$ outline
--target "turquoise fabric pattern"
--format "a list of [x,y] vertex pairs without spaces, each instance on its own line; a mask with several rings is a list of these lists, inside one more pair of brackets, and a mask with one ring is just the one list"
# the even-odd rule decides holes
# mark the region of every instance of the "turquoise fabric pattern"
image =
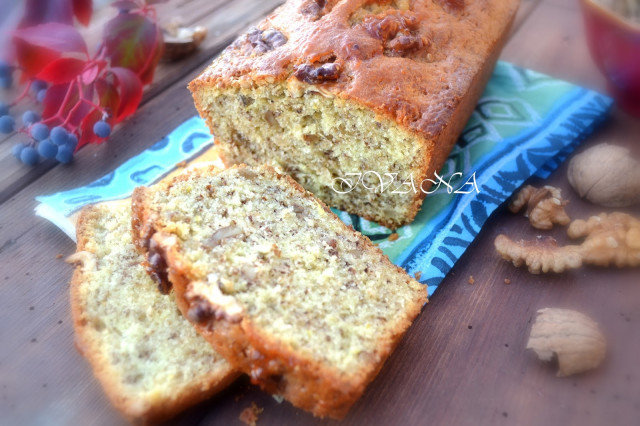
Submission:
[[[464,131],[438,176],[442,178],[428,177],[436,182],[413,223],[396,230],[399,238],[390,240],[391,230],[354,215],[334,210],[341,219],[377,243],[394,263],[402,267],[411,275],[419,273],[419,281],[427,285],[430,296],[479,232],[491,213],[531,176],[548,177],[592,130],[607,117],[612,100],[603,95],[545,75],[504,62],[498,62],[492,77]],[[169,135],[139,155],[129,160],[108,175],[84,187],[37,198],[40,204],[36,209],[36,213],[51,220],[68,233],[69,226],[63,220],[86,204],[128,197],[135,186],[151,184],[175,168],[176,163],[195,157],[211,143],[207,127],[201,119],[193,117],[178,127]]]

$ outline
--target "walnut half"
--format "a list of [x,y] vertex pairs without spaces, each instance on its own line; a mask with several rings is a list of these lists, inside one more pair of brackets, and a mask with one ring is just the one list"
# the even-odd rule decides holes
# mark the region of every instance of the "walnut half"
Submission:
[[572,222],[567,231],[570,238],[586,238],[580,246],[580,251],[585,264],[591,264],[599,266],[608,266],[612,264],[618,267],[635,267],[640,266],[640,220],[624,213],[616,212],[610,214],[602,213],[587,220],[576,220]]
[[552,229],[553,224],[568,225],[571,220],[563,208],[568,202],[562,198],[560,189],[552,186],[545,186],[541,188],[536,188],[528,184],[520,190],[509,206],[510,212],[517,213],[526,205],[527,209],[524,217],[528,217],[532,226],[538,229]]
[[579,373],[595,368],[604,360],[606,352],[606,341],[596,322],[587,316],[579,312],[571,310],[554,308],[540,309],[532,327],[526,349],[532,349],[542,361],[549,361],[556,355],[558,362],[558,369],[557,376],[561,377]]
[[578,246],[573,245],[565,246],[558,246],[556,240],[551,237],[539,237],[535,240],[531,241],[526,241],[522,240],[515,242],[508,237],[501,234],[495,240],[494,245],[498,253],[506,260],[511,261],[517,268],[525,264],[531,273],[535,274],[551,272],[560,273],[570,269],[579,268],[582,264],[582,258]]
[[599,266],[635,267],[640,266],[640,220],[625,213],[615,212],[610,214],[602,213],[587,220],[576,220],[571,223],[567,231],[569,237],[573,239],[584,238],[582,244],[576,245],[558,246],[554,238],[548,237],[544,238],[540,237],[533,241],[522,241],[515,242],[504,235],[499,235],[494,242],[496,250],[505,260],[510,260],[517,268],[525,263],[531,273],[550,272],[560,273],[568,269],[578,268],[583,264],[587,264]]

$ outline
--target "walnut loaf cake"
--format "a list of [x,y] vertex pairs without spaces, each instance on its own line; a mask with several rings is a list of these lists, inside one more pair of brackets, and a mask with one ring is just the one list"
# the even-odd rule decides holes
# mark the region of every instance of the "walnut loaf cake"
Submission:
[[78,264],[71,285],[71,302],[77,347],[90,362],[97,377],[115,406],[130,419],[137,422],[154,422],[172,417],[182,409],[201,401],[217,392],[228,384],[238,375],[178,311],[174,298],[160,294],[154,283],[140,264],[143,259],[132,244],[130,202],[96,205],[82,211],[77,228],[78,252],[69,259]]
[[254,168],[242,165],[218,172],[210,167],[183,173],[167,184],[151,188],[138,188],[134,193],[133,204],[135,237],[156,268],[168,268],[168,276],[183,312],[212,344],[236,368],[246,373],[267,391],[281,395],[297,406],[320,416],[342,417],[378,371],[426,301],[426,288],[390,262],[377,246],[339,220],[324,204],[286,175],[279,174],[269,166]]
[[[268,164],[287,173],[327,204],[378,222],[392,228],[408,223],[415,217],[429,185],[422,182],[440,169],[467,121],[492,71],[518,6],[518,0],[290,0],[233,43],[189,86],[200,114],[204,118],[222,149],[225,163]],[[384,182],[394,181],[381,192],[379,175]],[[356,184],[358,177],[348,173],[363,173],[363,180]],[[415,189],[409,186],[413,178]]]

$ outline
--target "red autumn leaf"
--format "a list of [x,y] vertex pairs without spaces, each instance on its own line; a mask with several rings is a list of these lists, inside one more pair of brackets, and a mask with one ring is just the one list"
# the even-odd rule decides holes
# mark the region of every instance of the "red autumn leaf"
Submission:
[[[71,108],[69,112],[67,124],[73,128],[81,125],[82,121],[86,115],[90,112],[93,107],[92,105],[86,102],[82,101],[82,102],[77,103]],[[85,94],[89,100],[94,90],[88,90]]]
[[120,96],[116,85],[102,78],[95,81],[96,89],[100,106],[104,108],[110,117],[115,117],[118,111],[120,100]]
[[91,19],[93,6],[92,5],[92,0],[72,0],[73,12],[76,18],[82,25],[87,26]]
[[59,58],[51,62],[42,69],[36,76],[39,79],[54,84],[58,84],[70,82],[79,76],[83,71],[86,65],[86,61],[75,58],[66,58]]
[[127,68],[139,75],[144,84],[150,83],[153,76],[153,71],[161,53],[158,47],[162,40],[160,31],[157,25],[146,16],[135,13],[124,13],[118,15],[106,24],[104,34],[104,46],[106,55],[110,60],[112,66]]
[[23,74],[21,79],[23,82],[32,78],[42,70],[46,65],[55,60],[61,55],[58,52],[48,49],[42,47],[38,47],[27,43],[19,39],[14,39],[15,56],[16,61],[23,71]]
[[98,142],[102,140],[96,136],[93,131],[93,126],[95,122],[102,119],[102,113],[95,108],[83,118],[80,125],[80,134],[78,146],[78,149],[85,145],[89,143]]
[[154,46],[154,51],[149,53],[149,59],[148,65],[143,72],[139,75],[141,80],[145,85],[150,84],[153,80],[154,74],[157,66],[163,54],[164,48],[164,43],[163,36],[158,26],[156,26],[157,33],[156,36],[156,42]]
[[86,67],[82,73],[82,80],[83,84],[88,85],[94,82],[102,70],[106,67],[107,63],[104,61],[97,60],[90,66]]
[[19,29],[14,31],[14,37],[32,45],[42,47],[53,51],[62,52],[75,52],[86,53],[88,52],[86,44],[83,38],[76,28],[71,25],[69,25],[52,22],[31,27]]
[[[52,85],[47,89],[45,97],[43,101],[43,105],[42,118],[45,119],[55,116],[64,100],[70,85],[71,84],[66,84]],[[73,98],[72,94],[69,96]]]
[[54,22],[66,24],[73,24],[73,8],[70,0],[26,0],[24,3],[24,14],[18,26],[20,28],[30,27],[45,23]]
[[126,68],[118,67],[113,67],[110,70],[116,78],[120,100],[120,104],[117,112],[115,116],[115,121],[119,122],[136,111],[142,97],[142,84],[138,76],[132,71]]

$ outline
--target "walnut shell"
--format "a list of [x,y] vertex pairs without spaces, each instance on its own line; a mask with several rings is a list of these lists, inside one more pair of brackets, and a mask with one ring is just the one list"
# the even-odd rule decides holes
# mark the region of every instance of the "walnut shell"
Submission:
[[596,322],[587,316],[579,312],[571,310],[554,308],[538,309],[538,315],[532,327],[526,349],[532,349],[542,361],[549,361],[556,355],[558,362],[558,368],[557,376],[561,377],[579,373],[595,368],[603,362],[606,352],[606,341]]
[[569,164],[568,173],[568,180],[572,187],[579,195],[595,204],[610,207],[625,207],[640,203],[640,163],[631,157],[630,152],[627,148],[603,143],[588,149],[572,158]]
[[207,30],[204,26],[187,27],[183,27],[175,24],[172,28],[168,26],[163,29],[164,47],[163,56],[163,60],[168,61],[173,61],[178,60],[194,52],[207,36]]

